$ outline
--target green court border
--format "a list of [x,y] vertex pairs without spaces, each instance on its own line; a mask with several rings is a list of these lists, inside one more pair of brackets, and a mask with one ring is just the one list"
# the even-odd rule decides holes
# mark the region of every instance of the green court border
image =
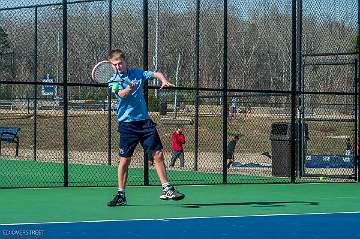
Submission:
[[[0,188],[29,187],[59,187],[63,186],[63,163],[47,162],[43,162],[28,160],[0,160],[0,169],[2,172],[2,177],[0,180]],[[117,183],[117,168],[112,165],[95,165],[77,164],[69,163],[69,186],[115,186]],[[222,172],[206,172],[186,170],[168,170],[169,179],[176,185],[187,185],[223,184]],[[245,175],[228,173],[228,184],[263,184],[290,183],[290,178],[282,178],[267,176]],[[131,168],[129,174],[128,185],[143,185],[143,168]],[[149,181],[150,185],[159,185],[158,176],[153,168],[149,170]],[[297,179],[297,183],[325,182],[327,181],[314,178],[309,179]]]
[[[28,160],[0,160],[0,169],[2,176],[0,180],[0,188],[43,187],[61,187],[64,185],[63,168],[63,163],[47,162],[43,162]],[[117,183],[117,167],[110,165],[97,165],[75,164],[69,163],[69,187],[104,186],[114,187]],[[169,180],[177,185],[198,185],[219,184],[223,183],[222,172],[205,172],[186,170],[168,170]],[[228,174],[228,184],[265,184],[290,183],[290,178],[284,178],[249,175],[235,174]],[[131,168],[129,174],[128,185],[136,185],[140,186],[144,184],[143,175],[143,168]],[[308,183],[319,182],[319,183],[332,182],[325,179],[313,178],[304,178],[302,179],[297,179],[295,183]],[[160,185],[159,181],[154,169],[149,169],[149,181],[150,185]]]
[[106,187],[94,187],[90,188],[80,187],[38,189],[0,189],[0,224],[17,223],[75,222],[82,221],[117,220],[178,218],[203,217],[243,216],[256,215],[295,214],[354,212],[360,212],[360,184],[348,183],[335,184],[275,184],[233,185],[177,186],[178,190],[186,194],[185,200],[179,201],[162,201],[158,198],[162,187],[156,186],[132,186],[127,188],[128,206],[111,208],[105,206],[117,189]]

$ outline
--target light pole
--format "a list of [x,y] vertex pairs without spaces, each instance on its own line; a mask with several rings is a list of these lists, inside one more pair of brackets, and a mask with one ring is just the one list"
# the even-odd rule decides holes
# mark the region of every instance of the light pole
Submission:
[[[159,11],[160,7],[159,0],[157,0],[157,9],[156,22],[155,41],[155,53],[153,59],[153,63],[155,67],[155,71],[158,71],[159,63],[158,59],[159,41],[159,28],[160,30],[159,24],[159,20],[160,16]],[[156,86],[158,86],[158,80],[156,79],[153,80],[153,85]],[[155,98],[158,98],[158,89],[155,89]]]
[[[176,73],[176,80],[175,84],[177,88],[178,85],[179,75],[180,65],[181,57],[181,53],[179,52],[178,60],[177,64]],[[177,99],[177,95],[178,91],[176,90],[175,89],[174,104],[174,119],[176,119],[177,115],[177,104],[178,100]]]
[[[60,31],[58,27],[57,29],[57,44],[56,67],[56,83],[59,83],[60,70],[59,65],[61,64],[60,59],[60,40],[61,42],[60,35]],[[63,9],[62,5],[57,5],[59,6],[54,6],[51,8],[52,10],[57,12],[58,14],[59,19],[60,17]],[[54,88],[54,98],[57,99],[58,95],[57,85],[55,85]]]

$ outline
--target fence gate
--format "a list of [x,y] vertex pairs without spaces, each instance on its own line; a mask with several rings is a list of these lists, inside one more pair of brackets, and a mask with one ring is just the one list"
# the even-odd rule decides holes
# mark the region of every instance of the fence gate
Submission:
[[358,109],[357,105],[358,99],[358,60],[356,54],[348,53],[326,53],[322,54],[306,54],[302,56],[301,72],[298,87],[299,92],[298,103],[298,117],[297,138],[299,142],[297,150],[298,150],[297,172],[299,177],[319,177],[323,179],[336,180],[341,180],[348,179],[353,180],[357,178],[357,168],[356,161],[358,154]]

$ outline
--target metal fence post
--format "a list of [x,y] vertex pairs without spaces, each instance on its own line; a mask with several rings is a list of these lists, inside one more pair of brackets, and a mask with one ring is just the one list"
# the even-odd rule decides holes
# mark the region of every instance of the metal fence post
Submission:
[[[148,0],[143,0],[143,66],[144,70],[148,70]],[[145,186],[149,185],[149,171],[148,158],[148,154],[144,152],[144,184]],[[147,107],[148,107],[148,85],[147,81],[145,81],[144,86],[144,95]]]
[[199,77],[200,63],[199,59],[200,49],[199,51],[200,45],[200,0],[196,0],[196,20],[195,35],[196,33],[195,42],[195,88],[196,86],[195,95],[195,119],[194,123],[195,131],[195,135],[194,164],[194,171],[198,171],[198,167],[199,145],[199,104],[200,104],[199,100],[200,75]]
[[295,167],[297,166],[296,171],[298,176],[302,176],[303,171],[303,167],[305,156],[304,139],[305,141],[304,132],[305,128],[304,124],[305,112],[305,102],[304,89],[303,66],[303,62],[302,39],[302,29],[303,31],[302,22],[303,15],[302,6],[302,0],[298,0],[297,7],[297,27],[296,31],[297,35],[297,81],[298,85],[297,90],[298,90],[297,99],[297,104],[299,114],[298,123],[296,126],[296,130],[297,134],[296,135],[298,144],[296,148],[297,148],[297,156],[296,160]]
[[112,20],[113,2],[112,0],[109,0],[108,11],[108,30],[109,38],[108,40],[109,52],[112,48],[112,29],[113,25]]
[[296,6],[297,0],[292,0],[292,51],[291,74],[291,183],[295,183],[295,175],[296,151],[296,126],[295,128],[296,120],[296,102],[297,94],[296,90],[297,84],[297,8]]
[[[38,56],[37,58],[38,52],[38,7],[33,8],[35,12],[34,21],[34,67],[33,74],[35,84],[37,81],[38,75]],[[38,85],[36,84],[34,86],[34,133],[33,138],[34,144],[33,153],[34,161],[38,160],[37,159],[37,108],[38,88],[37,90]]]
[[111,101],[112,97],[111,96],[112,92],[110,88],[108,90],[107,88],[108,96],[108,107],[107,111],[108,117],[107,119],[108,123],[108,165],[111,165],[112,147],[112,126],[111,121],[112,121],[111,117],[112,117],[111,113],[112,111],[111,107],[112,103]]
[[358,130],[359,124],[359,98],[359,85],[358,66],[358,59],[355,59],[354,70],[355,74],[354,81],[355,79],[354,85],[355,95],[354,99],[355,117],[355,122],[354,137],[355,141],[354,154],[355,159],[354,162],[354,176],[355,174],[354,180],[357,181],[359,176],[358,173],[359,154],[358,150],[359,140]]
[[360,82],[360,63],[359,58],[356,63],[357,74],[356,77],[356,99],[357,99],[355,104],[357,109],[357,114],[356,127],[355,132],[356,130],[356,140],[355,151],[356,163],[355,161],[356,166],[355,170],[357,175],[357,180],[356,178],[354,179],[358,181],[356,182],[360,182],[360,135],[358,131],[360,128]]
[[68,98],[67,73],[68,75],[67,68],[67,51],[67,41],[68,37],[67,32],[67,0],[63,0],[62,3],[62,7],[63,13],[62,11],[63,19],[63,72],[63,86],[64,114],[64,127],[63,131],[64,143],[64,187],[68,187],[69,183],[68,162],[69,151],[68,150]]
[[[360,120],[360,75],[360,0],[358,0],[358,11],[357,9],[358,17],[357,21],[358,26],[357,33],[357,47],[356,47],[358,54],[356,67],[357,71],[357,76],[356,74],[357,82],[357,87],[356,85],[357,93],[357,97],[358,101],[356,102],[358,111],[357,113],[358,113],[357,117],[358,121]],[[360,157],[359,153],[360,149],[360,135],[357,131],[357,143],[355,151],[356,149],[358,156],[357,154],[357,159],[355,163],[356,163],[357,167],[357,179],[354,179],[358,182],[360,182]],[[357,122],[358,124],[358,130],[360,126],[360,122]]]
[[[108,165],[111,165],[112,145],[112,128],[111,111],[112,113],[111,105],[111,101],[112,97],[111,96],[112,92],[111,89],[108,89],[108,112],[107,110],[108,116],[108,161]],[[109,0],[108,17],[108,37],[109,35],[108,44],[108,48],[109,54],[112,49],[112,0]]]
[[223,53],[223,103],[223,184],[227,183],[227,122],[228,114],[227,99],[228,87],[227,83],[228,73],[228,63],[227,59],[228,41],[228,33],[227,24],[228,18],[227,20],[228,10],[228,1],[224,0],[224,16],[223,28],[224,26],[223,33],[223,41],[224,46]]

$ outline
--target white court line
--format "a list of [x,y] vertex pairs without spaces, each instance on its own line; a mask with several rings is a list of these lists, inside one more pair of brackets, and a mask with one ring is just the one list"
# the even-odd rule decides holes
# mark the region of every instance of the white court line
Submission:
[[[116,186],[110,187],[106,186],[92,187],[76,187],[78,186],[63,187],[59,186],[61,187],[42,187],[38,188],[34,187],[35,188],[30,187],[20,188],[5,188],[1,190],[5,190],[50,190],[52,189],[56,190],[63,189],[65,190],[70,189],[117,189],[117,187]],[[178,185],[175,187],[211,187],[222,186],[226,186],[228,185],[218,184],[203,184],[189,185],[183,184],[185,185]],[[127,188],[156,188],[161,187],[161,185],[151,185],[147,186],[141,185],[129,185],[131,186],[127,186]],[[234,186],[239,185],[241,184],[229,184],[229,186]]]
[[354,199],[358,197],[348,196],[343,196],[341,197],[334,197],[337,199]]
[[84,221],[80,221],[67,222],[65,221],[61,222],[56,222],[34,223],[18,223],[4,224],[0,224],[0,226],[7,226],[28,225],[36,225],[57,224],[67,224],[88,223],[96,223],[117,222],[142,221],[160,221],[181,220],[207,219],[239,218],[256,217],[269,217],[290,216],[301,216],[322,215],[326,215],[347,214],[360,214],[360,211],[354,211],[352,212],[343,212],[321,213],[314,213],[292,214],[264,214],[254,215],[232,216],[227,216],[205,217],[192,217],[174,218],[152,219],[123,219],[115,220],[117,219],[109,220],[102,220]]

